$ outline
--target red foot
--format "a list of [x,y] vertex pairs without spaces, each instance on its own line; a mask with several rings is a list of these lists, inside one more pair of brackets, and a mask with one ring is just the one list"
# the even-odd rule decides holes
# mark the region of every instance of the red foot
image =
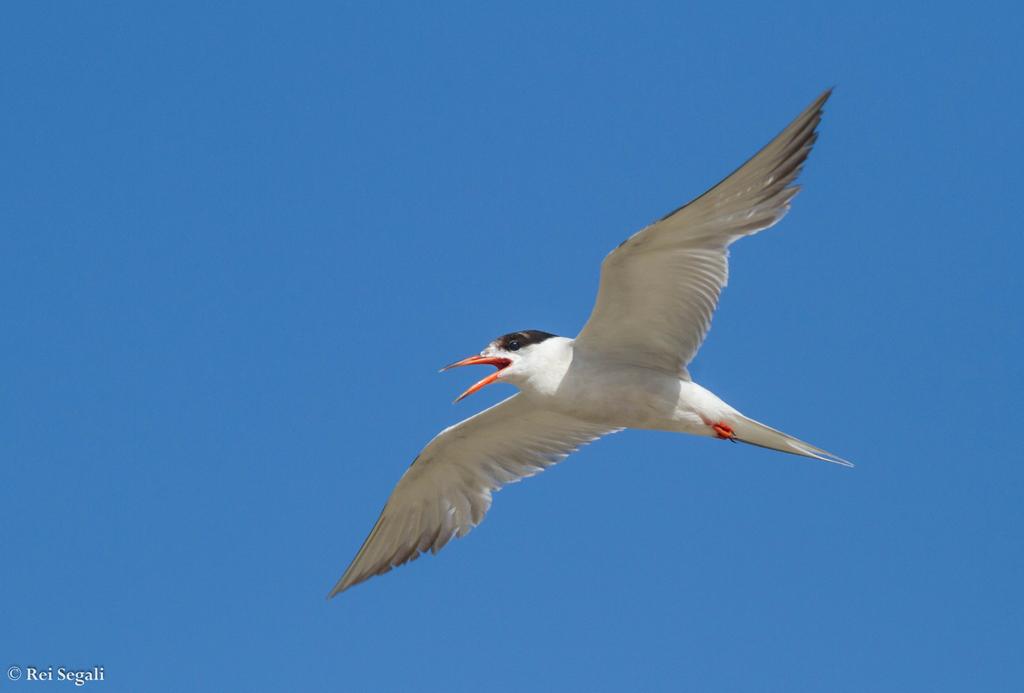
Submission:
[[717,437],[724,440],[732,440],[735,438],[735,434],[732,428],[729,425],[719,422],[711,425]]

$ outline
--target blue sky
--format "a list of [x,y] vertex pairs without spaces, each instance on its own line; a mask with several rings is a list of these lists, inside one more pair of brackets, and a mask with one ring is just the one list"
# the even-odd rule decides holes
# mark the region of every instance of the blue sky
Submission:
[[[8,8],[0,33],[0,266],[2,363],[0,665],[106,668],[101,690],[651,690],[898,691],[1021,690],[1024,459],[1020,451],[1022,319],[1020,9],[1012,5],[821,3],[594,4],[556,10],[544,4],[173,4],[26,3]],[[532,327],[573,336],[590,310],[601,258],[628,234],[696,195],[744,161],[827,86],[837,85],[792,213],[777,228],[734,246],[731,280],[693,376],[746,413],[858,462],[854,471],[753,448],[662,433],[626,432],[593,445],[549,472],[500,492],[484,525],[446,550],[325,601],[403,469],[435,432],[510,393],[503,385],[450,405],[477,373],[436,371],[507,331]],[[29,691],[46,685],[3,679],[0,687]]]

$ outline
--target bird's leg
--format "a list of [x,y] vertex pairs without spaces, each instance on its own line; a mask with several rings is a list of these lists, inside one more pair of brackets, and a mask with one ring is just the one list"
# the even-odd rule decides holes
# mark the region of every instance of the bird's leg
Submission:
[[722,422],[718,422],[711,425],[716,435],[719,439],[735,441],[736,437],[734,431],[729,425]]

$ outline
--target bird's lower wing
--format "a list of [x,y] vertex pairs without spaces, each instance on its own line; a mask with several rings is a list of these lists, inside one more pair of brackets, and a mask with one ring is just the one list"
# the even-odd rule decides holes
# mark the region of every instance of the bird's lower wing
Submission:
[[358,583],[416,558],[426,551],[437,552],[455,536],[463,537],[480,523],[491,504],[491,493],[507,484],[535,474],[560,461],[580,447],[614,430],[533,406],[527,399],[518,394],[441,432],[423,450],[398,482],[374,527],[345,573],[330,592],[331,597]]
[[694,200],[629,238],[604,259],[597,299],[592,314],[576,340],[577,348],[589,350],[608,358],[675,373],[682,372],[698,350],[706,334],[721,291],[728,279],[728,246],[737,239],[772,226],[784,216],[799,188],[793,184],[815,141],[823,106],[831,92],[826,91],[762,150],[724,180]]

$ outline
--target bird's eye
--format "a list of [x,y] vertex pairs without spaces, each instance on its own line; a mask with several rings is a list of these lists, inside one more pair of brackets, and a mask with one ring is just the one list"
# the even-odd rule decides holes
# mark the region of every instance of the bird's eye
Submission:
[[513,340],[508,343],[508,347],[507,347],[509,351],[518,351],[520,348],[520,344],[517,340]]

